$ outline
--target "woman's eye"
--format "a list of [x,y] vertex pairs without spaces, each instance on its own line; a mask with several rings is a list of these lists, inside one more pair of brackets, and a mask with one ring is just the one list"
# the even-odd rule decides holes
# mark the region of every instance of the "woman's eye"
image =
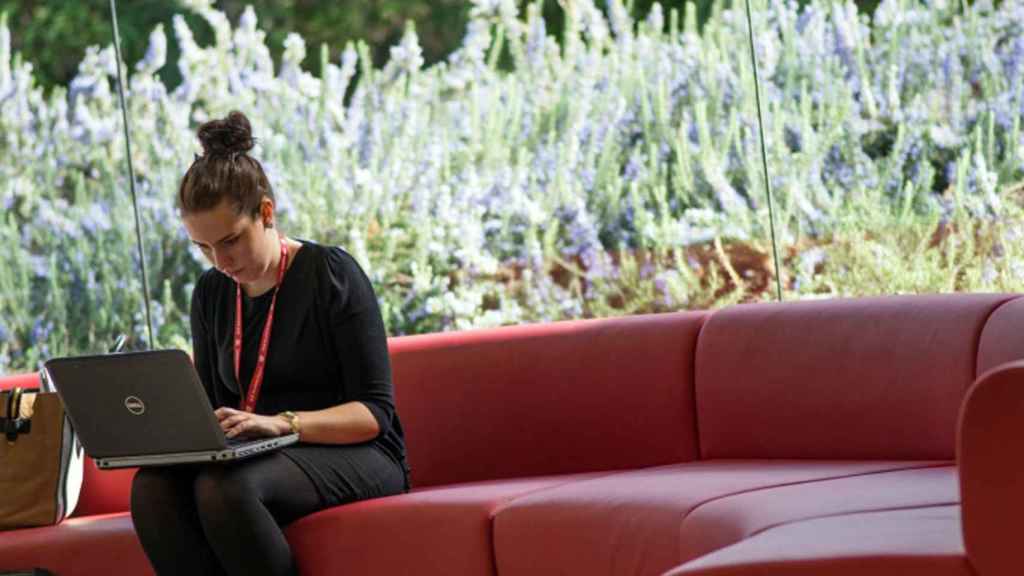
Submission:
[[237,236],[224,241],[224,246],[229,246],[233,245],[237,242],[238,238]]

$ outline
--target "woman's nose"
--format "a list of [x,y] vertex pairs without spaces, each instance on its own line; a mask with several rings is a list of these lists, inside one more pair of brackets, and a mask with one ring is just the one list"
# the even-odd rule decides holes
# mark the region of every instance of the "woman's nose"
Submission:
[[226,250],[214,248],[211,253],[211,257],[214,267],[223,270],[228,270],[232,263],[232,260]]

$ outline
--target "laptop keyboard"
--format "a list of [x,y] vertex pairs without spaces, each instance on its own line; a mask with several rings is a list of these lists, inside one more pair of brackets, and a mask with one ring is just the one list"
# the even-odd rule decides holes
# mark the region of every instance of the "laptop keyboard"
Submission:
[[260,441],[260,439],[242,438],[235,437],[231,438],[226,438],[226,443],[229,448],[232,448]]

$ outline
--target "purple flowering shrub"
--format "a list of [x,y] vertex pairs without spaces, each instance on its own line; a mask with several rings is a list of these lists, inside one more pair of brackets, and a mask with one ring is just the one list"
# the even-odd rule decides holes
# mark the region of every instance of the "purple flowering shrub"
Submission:
[[[173,206],[179,180],[196,152],[195,125],[238,108],[252,119],[260,157],[275,188],[285,230],[292,235],[342,245],[362,263],[375,285],[391,335],[538,321],[708,307],[772,297],[774,282],[745,14],[719,6],[703,30],[696,30],[692,4],[683,15],[656,7],[638,22],[615,0],[602,12],[589,0],[565,3],[565,34],[555,41],[534,6],[521,14],[512,0],[475,0],[463,43],[446,61],[424,69],[415,30],[411,25],[385,66],[375,69],[363,44],[321,49],[323,75],[316,78],[300,67],[307,48],[298,35],[288,37],[281,63],[275,67],[252,9],[233,24],[207,0],[187,1],[215,30],[215,43],[200,47],[182,17],[172,27],[182,49],[177,63],[166,63],[166,31],[154,29],[145,59],[127,68],[134,158],[159,346],[189,347],[187,315],[192,284],[206,264],[189,245]],[[760,0],[753,15],[766,115],[766,137],[786,298],[960,290],[1019,291],[1024,273],[1020,262],[1024,35],[1024,3],[973,2],[885,0],[871,17],[860,16],[852,3]],[[48,355],[102,351],[122,331],[142,347],[146,336],[111,47],[89,49],[72,83],[47,95],[34,85],[31,63],[10,51],[11,29],[0,19],[0,239],[10,250],[0,273],[0,372],[30,369]],[[165,65],[178,65],[184,82],[171,91],[154,74]]]

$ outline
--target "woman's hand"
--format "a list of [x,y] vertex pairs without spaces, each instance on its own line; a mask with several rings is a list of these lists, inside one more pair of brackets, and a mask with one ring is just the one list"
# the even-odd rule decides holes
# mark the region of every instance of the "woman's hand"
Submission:
[[221,407],[214,411],[227,438],[241,437],[246,438],[271,437],[281,436],[291,432],[291,425],[281,417],[261,415],[226,407]]

